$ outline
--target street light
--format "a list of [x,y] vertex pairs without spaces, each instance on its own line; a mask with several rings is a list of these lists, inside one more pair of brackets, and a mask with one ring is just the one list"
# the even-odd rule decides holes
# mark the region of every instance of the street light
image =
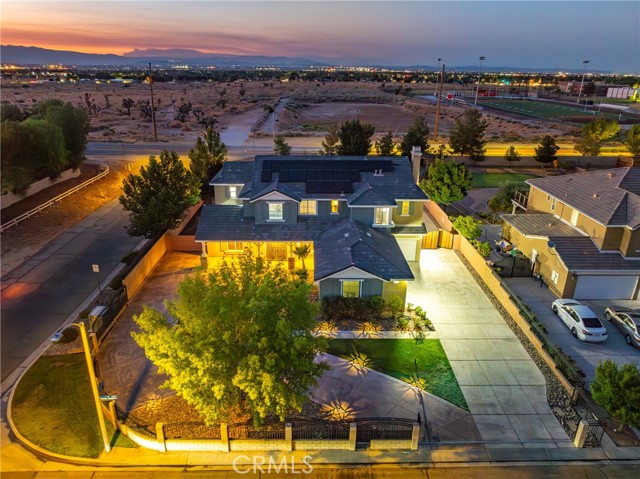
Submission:
[[434,94],[434,96],[437,96],[438,87],[438,83],[440,71],[440,64],[442,59],[440,58],[438,58],[438,65],[436,75],[436,86]]
[[[586,71],[587,64],[590,63],[590,60],[585,60],[581,62],[584,64],[584,68],[580,86],[577,103],[581,102],[580,101],[580,97],[582,92],[584,80],[585,75]],[[586,109],[586,104],[585,107]]]
[[103,415],[100,396],[97,387],[97,383],[93,361],[91,354],[86,330],[86,326],[84,322],[70,324],[79,328],[80,332],[91,385],[93,395],[104,445],[105,451],[109,453],[111,449],[110,440],[107,433],[105,420]]
[[[474,102],[474,106],[476,106],[478,97],[479,86],[480,76],[479,74],[478,78],[476,90],[476,93]],[[479,57],[480,63],[480,71],[482,67],[482,62],[484,61],[486,57],[485,56],[481,56]]]

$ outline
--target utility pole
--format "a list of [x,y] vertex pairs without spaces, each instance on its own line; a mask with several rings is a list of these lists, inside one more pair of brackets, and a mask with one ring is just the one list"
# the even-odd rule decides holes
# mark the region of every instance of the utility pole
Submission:
[[439,87],[439,92],[437,100],[437,104],[436,115],[434,130],[434,142],[437,141],[438,128],[440,108],[444,81],[445,69],[446,64],[443,64],[442,67],[441,77],[441,81]]
[[154,138],[156,142],[158,141],[155,114],[154,98],[153,93],[153,88],[152,69],[151,62],[149,62],[149,82],[150,86],[151,106],[151,110],[153,126],[154,134]]

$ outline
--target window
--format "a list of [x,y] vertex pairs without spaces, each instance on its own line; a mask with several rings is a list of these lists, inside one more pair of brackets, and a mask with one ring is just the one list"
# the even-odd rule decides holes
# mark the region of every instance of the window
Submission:
[[239,252],[243,252],[244,250],[243,243],[241,242],[227,242],[226,245],[226,252],[231,253]]
[[556,199],[554,198],[552,198],[551,205],[551,211],[554,211],[556,207]]
[[330,214],[339,214],[339,201],[337,200],[331,200]]
[[360,297],[360,291],[361,281],[348,280],[350,281],[341,281],[342,289],[342,297]]
[[283,214],[283,203],[268,203],[268,214],[269,212],[268,221],[284,221]]
[[300,204],[300,214],[303,215],[317,215],[317,201],[313,200],[302,200]]
[[376,208],[375,212],[374,225],[390,225],[390,208]]
[[559,274],[555,271],[552,271],[551,277],[551,281],[555,284],[557,285],[558,283],[559,278]]
[[287,245],[284,243],[267,243],[266,248],[266,259],[269,261],[285,261],[287,256]]
[[546,201],[549,202],[551,198],[550,195],[547,194],[546,197]]
[[401,211],[401,215],[404,216],[408,216],[410,213],[410,202],[406,201],[403,201],[402,204]]
[[236,199],[237,197],[237,186],[229,186],[229,198],[232,199]]

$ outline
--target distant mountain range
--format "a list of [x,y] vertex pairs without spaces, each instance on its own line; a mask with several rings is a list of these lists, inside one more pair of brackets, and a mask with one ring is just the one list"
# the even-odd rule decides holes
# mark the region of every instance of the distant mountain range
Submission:
[[[426,65],[394,65],[368,64],[364,62],[349,62],[342,59],[319,58],[313,59],[278,56],[259,56],[210,53],[189,49],[135,49],[122,55],[110,54],[94,54],[34,47],[7,45],[0,45],[0,60],[6,64],[38,65],[47,64],[62,64],[72,66],[101,66],[110,67],[119,66],[142,67],[151,62],[154,66],[170,67],[180,65],[195,67],[214,66],[224,68],[234,67],[239,68],[261,67],[296,68],[332,66],[366,66],[376,68],[397,68],[411,70],[436,70],[436,66]],[[582,69],[502,67],[482,66],[482,72],[555,72],[560,71],[582,73]],[[478,71],[478,66],[448,66],[447,71],[468,72]],[[607,71],[589,70],[595,73],[611,73]]]

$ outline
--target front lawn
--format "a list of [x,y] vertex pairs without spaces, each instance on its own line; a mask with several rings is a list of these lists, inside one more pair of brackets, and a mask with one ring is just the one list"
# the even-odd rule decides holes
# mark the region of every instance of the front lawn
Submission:
[[[14,394],[12,408],[14,422],[19,432],[31,442],[49,451],[70,456],[97,458],[103,449],[103,444],[92,394],[84,354],[68,354],[53,356],[42,356],[29,369],[20,381]],[[112,445],[123,447],[132,447],[133,443],[123,435],[118,434]],[[114,432],[107,420],[108,433],[113,437]]]
[[498,188],[503,186],[508,182],[516,183],[523,182],[528,179],[537,178],[533,175],[516,173],[473,173],[472,184],[472,188]]
[[436,339],[415,340],[411,339],[362,339],[356,340],[348,339],[330,339],[327,353],[349,360],[412,384],[425,390],[468,411],[468,407],[440,341]]

